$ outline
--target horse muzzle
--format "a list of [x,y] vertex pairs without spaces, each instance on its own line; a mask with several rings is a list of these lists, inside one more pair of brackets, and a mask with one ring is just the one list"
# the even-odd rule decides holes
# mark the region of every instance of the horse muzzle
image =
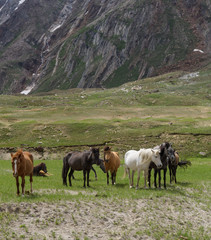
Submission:
[[13,177],[16,177],[14,178],[18,177],[18,174],[13,172]]
[[156,166],[158,167],[156,168],[161,168],[162,166],[162,164],[160,164]]

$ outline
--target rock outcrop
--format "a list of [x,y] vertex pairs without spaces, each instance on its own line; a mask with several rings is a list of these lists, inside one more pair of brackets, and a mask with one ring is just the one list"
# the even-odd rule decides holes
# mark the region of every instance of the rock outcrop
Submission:
[[[32,92],[48,91],[56,88],[63,89],[78,87],[86,88],[93,87],[114,87],[129,81],[151,76],[164,72],[177,69],[194,70],[201,67],[209,59],[211,52],[211,4],[209,0],[178,0],[173,1],[159,0],[138,0],[134,1],[126,0],[102,0],[98,1],[92,0],[74,0],[58,1],[30,0],[20,1],[10,1],[10,9],[7,0],[0,0],[0,92],[5,93],[20,92],[29,86],[33,86]],[[197,48],[201,51],[193,51]]]

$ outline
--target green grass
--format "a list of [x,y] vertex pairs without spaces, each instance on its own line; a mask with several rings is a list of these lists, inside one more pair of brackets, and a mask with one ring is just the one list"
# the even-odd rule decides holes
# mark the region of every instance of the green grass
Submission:
[[172,142],[175,148],[181,153],[182,157],[200,156],[198,152],[205,152],[207,156],[211,156],[211,143],[210,138],[211,134],[210,119],[211,121],[210,100],[210,82],[209,80],[210,72],[209,68],[201,72],[199,77],[189,80],[183,80],[179,78],[185,74],[181,72],[171,73],[156,77],[132,82],[122,85],[121,87],[103,90],[101,89],[73,89],[65,91],[56,90],[48,93],[36,95],[22,96],[13,96],[1,95],[0,98],[0,147],[12,147],[17,148],[23,146],[34,147],[42,145],[44,147],[80,146],[101,145],[107,142],[111,144],[118,151],[123,152],[131,148],[139,149],[141,147],[151,147],[166,141]]
[[[205,202],[210,206],[210,188],[211,178],[210,173],[211,169],[210,158],[195,158],[193,159],[188,159],[192,162],[192,166],[187,168],[186,170],[178,167],[177,176],[178,184],[174,184],[170,185],[169,180],[169,174],[167,174],[167,190],[161,189],[154,189],[154,186],[150,189],[144,189],[144,179],[142,174],[139,184],[140,188],[139,190],[129,189],[128,177],[124,178],[123,179],[124,171],[123,163],[120,167],[117,174],[117,183],[115,186],[109,185],[106,184],[106,176],[99,167],[95,165],[98,177],[97,181],[95,180],[93,170],[90,174],[90,187],[85,190],[86,194],[84,194],[83,181],[83,173],[77,170],[74,174],[76,180],[72,180],[72,187],[67,186],[63,186],[61,174],[62,170],[62,159],[58,160],[46,160],[45,162],[47,166],[48,172],[52,174],[52,176],[46,177],[33,177],[33,185],[34,193],[31,195],[23,197],[16,197],[16,186],[14,177],[12,176],[11,165],[10,161],[1,160],[0,179],[1,184],[0,187],[0,202],[20,202],[24,201],[29,202],[34,202],[47,201],[52,202],[61,200],[80,199],[88,199],[93,200],[97,197],[102,198],[133,199],[147,198],[168,197],[181,196],[193,199],[200,202]],[[26,177],[26,190],[30,190],[29,177]],[[74,194],[68,193],[68,189],[76,193]],[[35,160],[35,165],[42,161]],[[136,183],[137,172],[134,179]]]

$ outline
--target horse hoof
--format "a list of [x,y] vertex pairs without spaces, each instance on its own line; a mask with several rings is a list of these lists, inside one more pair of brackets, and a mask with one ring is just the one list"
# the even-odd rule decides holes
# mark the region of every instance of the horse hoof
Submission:
[[134,188],[132,187],[134,186],[130,186],[130,189]]

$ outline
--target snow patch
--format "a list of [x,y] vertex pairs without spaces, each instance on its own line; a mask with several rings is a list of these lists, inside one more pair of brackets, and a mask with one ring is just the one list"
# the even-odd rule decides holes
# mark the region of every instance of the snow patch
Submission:
[[33,83],[33,84],[27,87],[22,91],[20,93],[24,95],[28,95],[32,90],[35,86],[35,83]]
[[0,13],[4,7],[5,7],[8,2],[8,0],[6,0],[6,1],[0,9]]
[[197,52],[203,53],[205,52],[199,49],[195,49],[192,51]]
[[21,4],[22,4],[27,0],[19,0],[18,6],[14,9],[17,10]]
[[180,78],[180,79],[185,80],[187,80],[195,78],[199,76],[199,72],[193,72],[195,73],[190,73],[185,75],[181,77]]

